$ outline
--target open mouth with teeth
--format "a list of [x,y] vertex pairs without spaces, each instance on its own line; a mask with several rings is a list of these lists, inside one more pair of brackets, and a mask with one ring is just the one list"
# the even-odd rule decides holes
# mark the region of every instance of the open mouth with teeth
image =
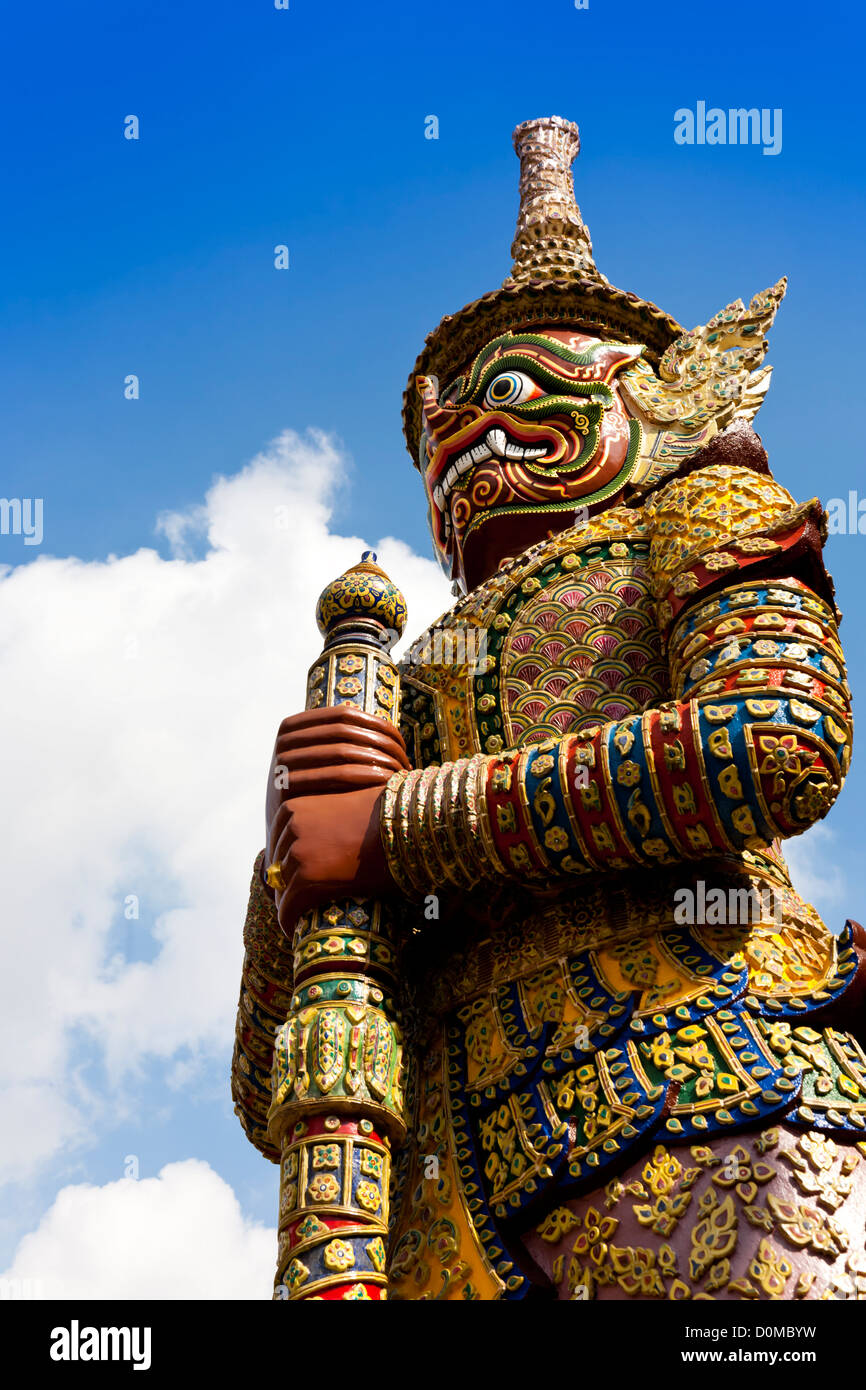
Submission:
[[561,495],[560,473],[573,471],[582,457],[585,440],[572,421],[561,420],[561,430],[554,427],[552,421],[538,424],[517,420],[514,416],[498,412],[487,412],[437,445],[430,456],[426,477],[436,541],[443,554],[449,552],[455,529],[463,533],[471,527],[472,516],[512,505],[542,504],[551,497],[551,491]]
[[434,499],[439,507],[444,510],[447,496],[470,475],[476,466],[494,457],[521,462],[539,459],[550,452],[549,444],[523,445],[510,438],[502,428],[490,428],[478,443],[468,448],[449,463],[446,471],[441,476],[441,482],[434,487]]
[[424,476],[436,553],[446,573],[471,587],[496,568],[498,549],[504,555],[573,524],[576,512],[600,504],[623,490],[634,467],[642,437],[639,423],[628,415],[613,380],[619,369],[641,356],[641,345],[608,344],[567,328],[551,326],[537,333],[506,332],[491,340],[441,392],[437,376],[418,375],[414,381],[422,401],[418,462]]

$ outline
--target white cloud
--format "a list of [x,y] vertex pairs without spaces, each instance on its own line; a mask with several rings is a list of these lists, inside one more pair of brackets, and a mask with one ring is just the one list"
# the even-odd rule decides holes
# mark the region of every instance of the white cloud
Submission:
[[245,1219],[232,1188],[205,1162],[192,1159],[166,1165],[156,1178],[136,1180],[126,1178],[103,1186],[81,1185],[63,1187],[36,1229],[21,1240],[9,1267],[0,1278],[0,1289],[25,1291],[49,1299],[226,1299],[270,1299],[276,1259],[276,1232]]
[[[287,431],[237,475],[217,480],[200,506],[159,519],[175,558],[165,560],[152,549],[98,563],[44,556],[0,580],[0,653],[4,715],[4,800],[16,810],[0,840],[0,879],[4,887],[5,968],[0,977],[0,1051],[15,1058],[15,1084],[0,1091],[0,1130],[16,1142],[4,1145],[0,1178],[26,1176],[37,1161],[76,1139],[98,1109],[119,1096],[94,1098],[73,1068],[82,1028],[116,1084],[151,1056],[169,1060],[185,1047],[197,1057],[229,1044],[242,953],[241,932],[251,863],[264,838],[263,803],[269,753],[279,719],[303,706],[305,673],[320,648],[313,610],[322,586],[359,558],[364,541],[331,532],[332,500],[344,482],[344,459],[333,438],[312,431],[303,437]],[[451,602],[436,565],[391,538],[375,545],[381,562],[408,596],[411,630],[417,633]],[[134,893],[140,901],[140,920],[124,921],[123,900]],[[148,950],[116,950],[145,937]]]

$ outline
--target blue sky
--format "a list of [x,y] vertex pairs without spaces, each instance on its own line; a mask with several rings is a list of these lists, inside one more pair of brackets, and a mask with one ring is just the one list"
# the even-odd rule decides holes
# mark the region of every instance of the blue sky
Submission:
[[[569,0],[416,6],[291,0],[288,12],[262,1],[70,6],[50,1],[6,16],[3,54],[0,399],[4,496],[44,498],[43,546],[0,536],[0,563],[22,568],[47,555],[96,563],[151,547],[168,563],[169,541],[154,529],[159,514],[200,508],[214,477],[234,475],[283,431],[324,430],[342,442],[347,459],[328,493],[328,534],[371,541],[393,535],[418,555],[430,555],[420,484],[401,442],[400,397],[415,356],[440,317],[501,282],[509,268],[519,170],[509,139],[516,122],[553,112],[578,121],[583,141],[575,182],[599,267],[617,284],[656,302],[689,328],[788,274],[789,291],[771,334],[772,390],[757,422],[777,478],[799,499],[864,494],[859,341],[864,313],[861,55],[864,19],[853,5],[731,1],[723,6],[595,0],[581,11]],[[138,1152],[145,1172],[191,1157],[206,1159],[233,1188],[247,1217],[270,1224],[276,1206],[272,1172],[241,1137],[223,1089],[232,1037],[221,1050],[204,1025],[162,1056],[148,1052],[123,1088],[128,1118],[84,1106],[87,1132],[53,1150],[19,1185],[0,1227],[8,1253],[68,1183],[114,1181],[125,1151]],[[810,855],[817,899],[834,921],[864,913],[858,831],[866,794],[857,756],[847,788]],[[676,145],[673,112],[696,105],[782,109],[783,149]],[[860,607],[865,538],[846,534],[829,542],[855,696],[866,669],[866,627]],[[151,843],[136,843],[152,903],[127,962],[150,963],[164,947],[163,914],[187,905],[172,898],[174,873]],[[105,1046],[71,1016],[63,1055],[83,1088],[103,1093],[111,1084]],[[257,708],[265,727],[299,697],[296,677]],[[116,905],[94,936],[108,954],[125,951]],[[308,656],[311,623],[288,591],[283,602]],[[250,770],[266,763],[268,744],[256,727],[247,737]],[[75,649],[88,650],[90,590],[82,594]],[[71,698],[61,662],[49,671],[59,712]],[[260,830],[243,822],[239,858],[253,858]],[[289,246],[290,270],[274,269],[274,245]],[[139,116],[140,140],[122,138],[126,115]],[[127,374],[140,377],[140,400],[123,399]],[[439,117],[439,140],[424,139],[425,116]],[[121,819],[135,793],[119,788],[116,810]],[[432,594],[433,579],[419,568],[418,587]],[[101,714],[111,742],[115,704]],[[183,1088],[179,1063],[196,1079]]]
[[[209,479],[289,422],[326,422],[350,444],[359,472],[347,509],[359,526],[379,527],[382,512],[420,548],[425,542],[423,510],[400,444],[399,395],[423,338],[444,313],[499,283],[508,269],[517,184],[509,131],[521,119],[555,110],[579,121],[584,148],[577,164],[578,198],[593,235],[599,266],[618,284],[652,298],[690,327],[738,294],[746,297],[787,271],[792,287],[772,343],[778,376],[762,425],[794,486],[815,487],[802,426],[802,374],[835,375],[840,364],[804,359],[804,339],[846,341],[860,327],[862,190],[853,172],[866,135],[859,87],[858,11],[837,4],[729,3],[719,7],[596,0],[580,12],[567,0],[423,7],[294,1],[286,12],[258,3],[91,5],[81,10],[50,2],[10,16],[4,68],[3,371],[4,486],[13,494],[43,488],[51,549],[90,556],[148,541],[156,512],[197,499]],[[775,159],[752,147],[683,148],[673,142],[673,111],[697,102],[783,109],[784,149]],[[129,371],[141,377],[141,400],[125,402],[121,383]],[[272,247],[290,245],[291,270],[274,271]],[[140,141],[122,139],[123,116],[140,116]],[[439,115],[440,140],[423,139],[423,118]]]

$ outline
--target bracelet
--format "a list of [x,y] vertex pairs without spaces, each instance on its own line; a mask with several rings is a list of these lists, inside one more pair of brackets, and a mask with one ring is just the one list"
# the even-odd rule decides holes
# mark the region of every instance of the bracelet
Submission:
[[387,865],[392,877],[406,898],[415,899],[421,895],[414,882],[406,871],[404,862],[399,852],[400,843],[397,831],[398,821],[398,807],[405,794],[406,784],[411,774],[404,772],[397,772],[391,776],[386,785],[380,813],[380,832]]

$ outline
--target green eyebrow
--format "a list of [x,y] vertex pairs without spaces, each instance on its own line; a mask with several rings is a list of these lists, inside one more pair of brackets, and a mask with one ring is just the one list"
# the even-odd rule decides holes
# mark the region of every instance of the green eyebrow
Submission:
[[[547,394],[564,395],[587,398],[606,406],[612,405],[614,397],[610,387],[601,382],[577,382],[559,375],[540,362],[533,361],[529,372],[527,360],[516,352],[508,353],[480,368],[474,382],[470,379],[460,392],[458,403],[464,404],[469,400],[474,401],[483,397],[491,381],[501,374],[510,370],[520,371],[529,376],[540,386],[547,388]],[[526,401],[526,407],[535,403]]]
[[[552,355],[572,365],[583,366],[591,366],[595,362],[598,351],[604,348],[604,344],[600,342],[592,345],[581,352],[570,349],[557,341],[538,334],[516,334],[506,333],[488,343],[476,356],[466,376],[457,378],[454,384],[466,382],[462,390],[470,395],[475,394],[479,377],[483,373],[490,358],[499,348],[506,346],[511,349],[526,346],[542,347]],[[497,363],[503,359],[497,359]]]

